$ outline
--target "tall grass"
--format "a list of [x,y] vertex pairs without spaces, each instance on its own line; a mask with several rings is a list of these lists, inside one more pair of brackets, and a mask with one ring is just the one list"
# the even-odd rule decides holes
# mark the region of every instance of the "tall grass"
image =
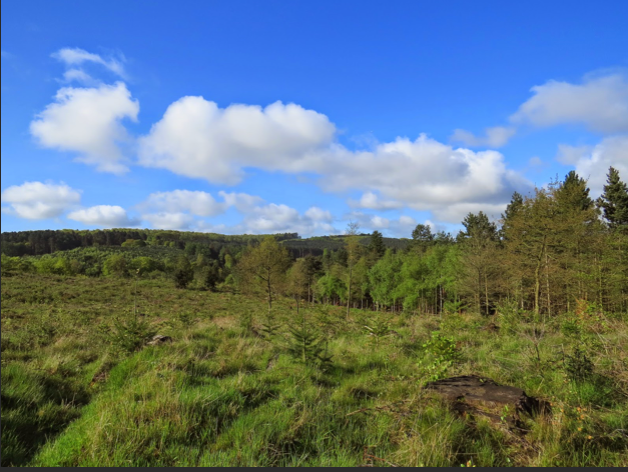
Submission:
[[[564,314],[543,327],[521,317],[489,320],[471,315],[434,316],[353,311],[348,321],[342,308],[319,306],[305,310],[306,324],[331,360],[323,365],[314,356],[290,354],[299,343],[293,332],[303,325],[289,299],[278,302],[270,322],[265,307],[242,295],[174,290],[161,280],[138,281],[137,318],[154,332],[172,337],[172,344],[127,348],[111,334],[117,324],[133,321],[134,290],[123,280],[26,274],[2,279],[2,465],[71,466],[425,466],[615,466],[628,465],[628,321],[625,316],[610,316],[601,324],[586,319],[576,330],[566,327],[573,314]],[[519,429],[478,416],[461,417],[439,398],[421,387],[434,371],[425,368],[437,362],[439,375],[478,374],[521,389],[553,403],[551,415],[521,419],[523,426]],[[582,350],[590,364],[571,365],[577,361],[576,349]],[[492,321],[503,327],[498,332],[483,329]]]

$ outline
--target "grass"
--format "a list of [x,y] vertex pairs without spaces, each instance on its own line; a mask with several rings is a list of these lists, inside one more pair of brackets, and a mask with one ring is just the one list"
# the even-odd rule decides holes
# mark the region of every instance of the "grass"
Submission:
[[[2,278],[2,465],[61,466],[436,466],[628,466],[628,322],[626,315],[606,316],[601,323],[583,318],[576,329],[564,327],[566,315],[542,326],[520,319],[488,319],[470,315],[438,317],[353,310],[348,321],[343,307],[313,307],[304,314],[332,357],[326,365],[289,355],[295,342],[288,329],[299,325],[293,301],[281,300],[273,310],[278,330],[270,336],[263,332],[267,319],[264,303],[239,295],[174,289],[168,280],[140,280],[137,295],[138,318],[157,333],[173,337],[173,342],[132,350],[112,335],[116,321],[129,324],[133,319],[134,289],[125,279],[22,275]],[[552,414],[534,419],[524,418],[525,434],[481,417],[459,417],[440,399],[422,388],[429,376],[443,367],[442,375],[478,374],[518,388],[553,403]],[[456,356],[429,351],[435,330],[456,344]],[[578,347],[593,366],[579,377],[565,367]],[[482,329],[491,321],[503,327],[497,332]],[[364,326],[376,327],[377,337]]]

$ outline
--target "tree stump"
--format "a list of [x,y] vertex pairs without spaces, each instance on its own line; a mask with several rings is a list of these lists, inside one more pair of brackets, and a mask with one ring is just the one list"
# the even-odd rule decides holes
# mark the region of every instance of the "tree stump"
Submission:
[[519,424],[519,415],[523,413],[532,417],[550,412],[549,403],[527,395],[521,388],[499,385],[491,379],[475,376],[460,376],[432,382],[426,385],[426,389],[433,391],[443,398],[451,403],[453,409],[460,414],[479,414],[497,422],[506,420],[510,423]]

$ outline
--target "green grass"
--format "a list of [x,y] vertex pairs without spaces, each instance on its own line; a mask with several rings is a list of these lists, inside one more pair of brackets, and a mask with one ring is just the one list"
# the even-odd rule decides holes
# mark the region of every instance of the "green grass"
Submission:
[[[69,466],[419,466],[510,466],[628,466],[628,321],[625,315],[609,316],[601,327],[583,319],[577,337],[562,333],[560,318],[543,327],[518,320],[489,320],[471,315],[436,317],[425,315],[385,314],[396,334],[369,335],[364,325],[373,326],[384,314],[353,309],[348,321],[343,307],[319,307],[304,310],[306,318],[326,343],[332,362],[324,367],[289,355],[289,326],[299,325],[293,301],[281,300],[274,310],[280,329],[272,338],[259,334],[266,319],[264,303],[239,295],[174,289],[168,280],[140,280],[137,297],[138,317],[159,333],[173,337],[174,342],[135,351],[124,350],[111,334],[115,318],[127,323],[134,318],[133,286],[125,279],[23,275],[2,278],[2,465]],[[457,356],[444,375],[478,374],[522,389],[553,404],[551,416],[524,419],[526,434],[480,417],[460,417],[438,398],[421,388],[430,375],[424,364],[438,362],[438,356],[423,349],[436,329],[456,343]],[[573,354],[575,346],[584,349],[594,368],[591,374],[574,381],[565,369],[565,357]],[[491,321],[506,327],[497,332],[479,330]]]

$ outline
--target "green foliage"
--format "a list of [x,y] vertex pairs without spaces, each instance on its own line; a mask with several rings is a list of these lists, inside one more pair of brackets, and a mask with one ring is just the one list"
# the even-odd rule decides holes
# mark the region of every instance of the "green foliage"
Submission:
[[322,336],[314,330],[312,326],[304,321],[298,325],[289,327],[288,329],[290,336],[287,347],[287,351],[296,359],[305,365],[312,366],[316,366],[324,370],[330,368],[332,356],[328,353],[328,347]]
[[105,276],[128,277],[128,265],[125,257],[121,254],[117,254],[109,257],[104,261],[103,268],[103,273]]
[[133,352],[140,349],[157,333],[155,328],[151,325],[149,321],[142,318],[132,317],[128,319],[114,318],[111,329],[108,335],[108,341],[116,348],[128,352]]
[[369,335],[374,341],[375,345],[379,345],[380,341],[391,334],[390,321],[384,317],[377,317],[372,320],[369,324],[364,326],[365,329]]
[[423,357],[419,362],[419,366],[423,371],[427,381],[431,381],[438,380],[445,377],[449,370],[457,365],[461,362],[462,358],[460,351],[456,347],[456,343],[452,337],[443,336],[438,330],[431,333],[431,337],[427,342],[422,345],[423,349]]
[[172,277],[175,283],[176,288],[185,289],[188,285],[194,278],[194,271],[190,262],[188,258],[182,255],[180,255],[172,264],[170,269],[172,274]]
[[565,355],[564,362],[564,370],[569,380],[580,384],[592,378],[594,373],[594,366],[592,362],[581,348],[576,347],[571,355]]

